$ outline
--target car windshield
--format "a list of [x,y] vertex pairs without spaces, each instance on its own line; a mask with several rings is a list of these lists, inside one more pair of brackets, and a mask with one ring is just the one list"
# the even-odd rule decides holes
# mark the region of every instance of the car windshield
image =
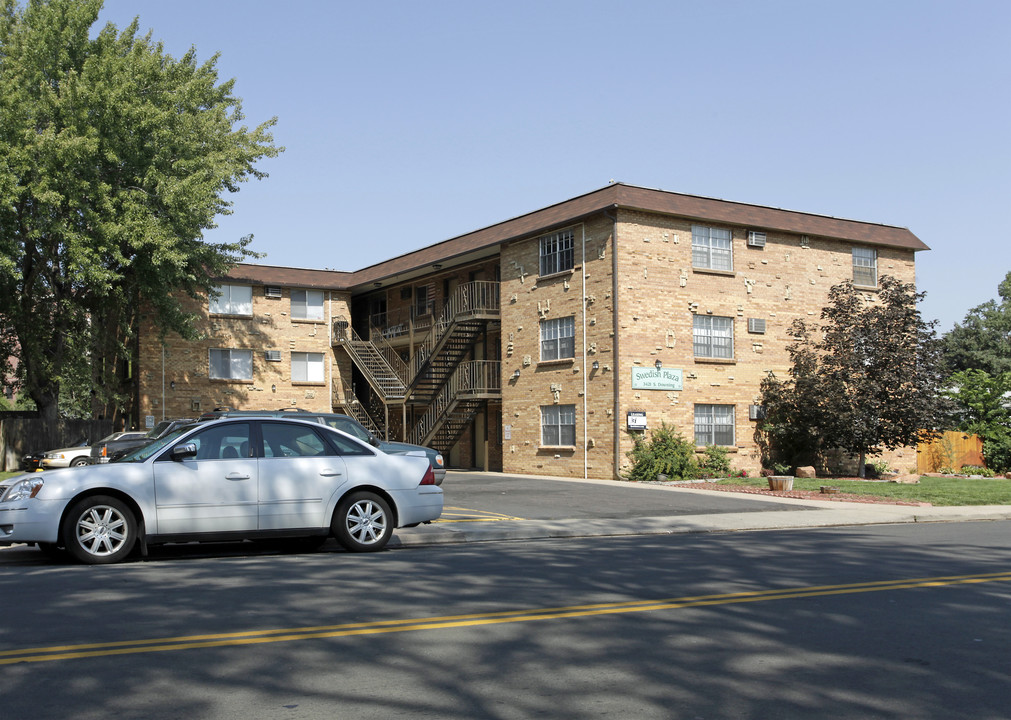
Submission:
[[122,457],[115,460],[114,462],[143,462],[173,443],[178,439],[178,437],[196,427],[197,423],[193,423],[182,426],[165,436],[140,448],[135,449]]
[[326,418],[326,423],[336,429],[347,433],[369,444],[372,438],[367,431],[351,419],[339,418]]
[[147,437],[152,438],[157,438],[163,433],[170,427],[172,421],[163,421],[159,423],[147,433]]

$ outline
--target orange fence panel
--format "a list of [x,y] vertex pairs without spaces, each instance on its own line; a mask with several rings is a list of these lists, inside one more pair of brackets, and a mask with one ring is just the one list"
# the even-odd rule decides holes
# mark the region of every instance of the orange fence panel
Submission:
[[938,472],[943,469],[950,469],[957,471],[964,465],[979,466],[985,466],[982,450],[982,441],[977,435],[954,431],[947,431],[931,442],[920,442],[917,447],[917,472],[921,474],[929,472]]

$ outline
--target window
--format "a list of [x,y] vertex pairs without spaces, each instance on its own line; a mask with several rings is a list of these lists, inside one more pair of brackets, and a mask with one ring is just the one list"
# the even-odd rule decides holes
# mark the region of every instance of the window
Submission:
[[210,298],[210,314],[252,316],[252,287],[245,285],[225,285],[216,286]]
[[261,425],[265,458],[281,457],[312,457],[333,455],[332,451],[312,428],[277,423],[265,422]]
[[542,419],[542,446],[575,446],[575,405],[550,405],[541,407]]
[[730,446],[734,445],[734,405],[720,405],[698,404],[694,408],[694,428],[695,442],[697,446],[709,445]]
[[195,444],[197,448],[196,460],[234,459],[250,457],[250,429],[247,423],[230,423],[212,427],[188,438],[186,442]]
[[540,276],[548,275],[574,269],[574,233],[570,230],[546,236],[540,238]]
[[319,290],[299,290],[293,289],[291,292],[291,315],[292,319],[322,320],[324,316],[324,306],[323,291]]
[[574,337],[575,333],[574,316],[542,321],[540,325],[541,331],[541,361],[555,360],[574,357]]
[[852,252],[853,274],[853,283],[856,285],[870,287],[877,287],[877,254],[875,249],[858,247],[853,247]]
[[237,380],[252,380],[252,350],[224,349],[211,348],[210,352],[210,367],[209,378],[214,379]]
[[693,315],[693,334],[694,356],[698,358],[708,358],[733,359],[733,318],[704,315]]
[[692,263],[694,268],[728,271],[733,271],[732,254],[732,235],[730,230],[697,225],[692,225]]
[[324,382],[324,366],[323,353],[291,352],[291,378],[292,382]]

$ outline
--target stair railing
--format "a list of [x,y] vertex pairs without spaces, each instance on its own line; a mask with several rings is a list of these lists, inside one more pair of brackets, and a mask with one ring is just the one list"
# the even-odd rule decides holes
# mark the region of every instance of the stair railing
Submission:
[[426,411],[411,430],[408,441],[414,444],[423,444],[438,428],[447,413],[451,411],[457,400],[466,395],[501,393],[501,361],[474,360],[461,362],[443,386]]
[[420,343],[412,359],[409,378],[412,383],[429,360],[446,332],[456,321],[469,315],[495,313],[500,312],[499,283],[494,281],[473,281],[459,285],[445,303],[431,330]]

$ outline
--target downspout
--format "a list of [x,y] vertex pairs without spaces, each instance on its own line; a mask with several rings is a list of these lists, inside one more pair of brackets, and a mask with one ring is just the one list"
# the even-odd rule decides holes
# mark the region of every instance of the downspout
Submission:
[[588,400],[587,396],[588,386],[587,378],[586,335],[586,271],[585,264],[586,260],[585,245],[586,241],[585,222],[582,226],[581,271],[582,315],[582,363],[583,433],[584,437],[583,444],[583,478],[588,480]]
[[165,347],[163,342],[161,348],[162,379],[161,396],[162,416],[162,420],[165,421],[165,404],[166,400],[165,387]]
[[333,348],[333,323],[332,314],[333,290],[327,291],[327,316],[328,338],[328,351],[327,355],[328,359],[327,368],[328,372],[329,402],[327,412],[334,412],[334,407],[333,398],[334,400],[333,373],[335,361],[335,354]]
[[620,477],[620,391],[619,339],[618,274],[617,232],[618,226],[617,205],[613,205],[614,217],[605,212],[605,216],[612,219],[612,329],[613,343],[612,347],[613,361],[613,480]]

